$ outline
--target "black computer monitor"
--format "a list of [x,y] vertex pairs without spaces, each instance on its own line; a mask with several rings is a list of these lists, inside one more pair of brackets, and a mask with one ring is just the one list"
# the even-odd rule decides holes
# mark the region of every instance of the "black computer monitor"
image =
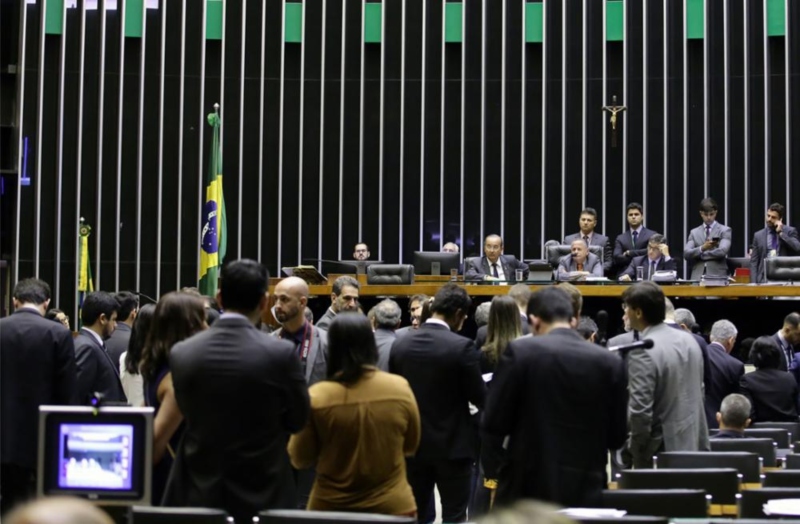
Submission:
[[98,408],[73,406],[40,406],[37,492],[37,496],[67,495],[80,497],[105,505],[150,505],[151,497],[153,427],[153,408],[109,407]]
[[460,256],[458,253],[440,252],[428,252],[414,251],[413,263],[415,274],[424,275],[450,275],[453,269],[458,270],[460,266]]

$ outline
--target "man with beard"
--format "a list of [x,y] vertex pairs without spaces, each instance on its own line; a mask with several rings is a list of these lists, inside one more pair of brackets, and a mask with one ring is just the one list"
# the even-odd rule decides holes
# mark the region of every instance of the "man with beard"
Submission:
[[88,404],[95,392],[103,394],[105,401],[120,402],[128,402],[122,387],[118,373],[118,365],[113,362],[107,351],[105,342],[115,330],[117,314],[119,307],[114,296],[106,292],[99,291],[86,294],[81,310],[83,326],[74,341],[77,371],[79,402]]
[[751,283],[766,283],[764,260],[776,256],[800,256],[800,237],[796,228],[783,224],[783,218],[785,211],[784,206],[778,203],[773,203],[768,208],[766,218],[766,227],[754,234],[752,245],[752,253],[750,257]]
[[[332,287],[331,302],[331,306],[321,318],[316,323],[316,327],[323,330],[326,330],[335,316],[340,312],[345,311],[358,311],[359,303],[359,295],[360,285],[357,280],[349,276],[342,276],[337,278]],[[306,287],[306,298],[308,295],[308,291]]]

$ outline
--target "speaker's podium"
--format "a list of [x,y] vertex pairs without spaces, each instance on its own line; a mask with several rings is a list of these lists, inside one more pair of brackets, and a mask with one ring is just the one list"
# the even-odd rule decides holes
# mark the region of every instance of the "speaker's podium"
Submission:
[[310,285],[323,285],[327,284],[327,278],[318,272],[314,266],[306,265],[299,265],[301,266],[289,267],[284,267],[280,270],[288,277],[294,276],[302,279]]

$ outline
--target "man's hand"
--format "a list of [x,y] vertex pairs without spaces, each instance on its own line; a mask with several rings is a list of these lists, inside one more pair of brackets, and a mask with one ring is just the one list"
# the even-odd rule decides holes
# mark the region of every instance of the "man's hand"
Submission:
[[701,251],[707,251],[713,249],[717,246],[717,242],[716,242],[711,239],[707,239],[701,247]]
[[669,249],[667,244],[659,244],[659,249],[664,257],[670,257]]
[[631,279],[629,275],[626,274],[621,276],[617,279],[620,281],[631,281]]
[[776,222],[775,230],[777,234],[781,233],[783,226],[782,219],[781,219]]

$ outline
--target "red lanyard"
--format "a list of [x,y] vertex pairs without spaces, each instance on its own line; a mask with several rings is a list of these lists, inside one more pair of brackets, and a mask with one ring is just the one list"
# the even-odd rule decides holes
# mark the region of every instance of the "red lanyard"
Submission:
[[300,353],[301,361],[304,362],[307,360],[313,335],[313,331],[307,321],[304,325],[303,343],[302,341],[301,346],[302,349]]

